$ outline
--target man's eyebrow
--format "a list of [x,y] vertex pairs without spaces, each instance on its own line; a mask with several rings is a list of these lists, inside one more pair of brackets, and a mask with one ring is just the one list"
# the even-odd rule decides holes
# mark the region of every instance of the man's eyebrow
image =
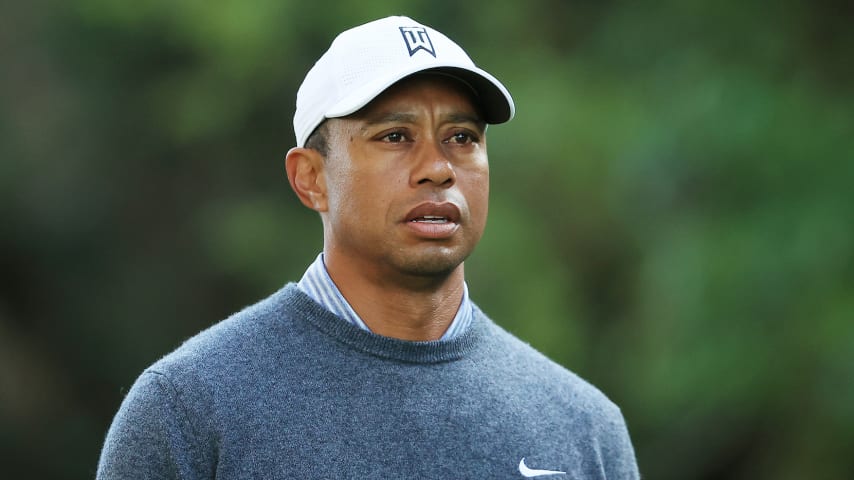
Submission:
[[388,123],[414,123],[418,120],[415,114],[399,112],[389,112],[368,116],[364,118],[365,126],[370,126]]
[[[416,123],[419,117],[415,114],[400,112],[388,112],[364,117],[365,126],[370,126],[389,123]],[[471,123],[481,127],[485,126],[485,121],[476,114],[472,114],[463,112],[453,112],[444,116],[443,120],[448,123]]]
[[472,123],[479,126],[480,128],[484,128],[486,122],[479,116],[475,114],[471,114],[462,112],[455,112],[447,115],[446,120],[450,123]]

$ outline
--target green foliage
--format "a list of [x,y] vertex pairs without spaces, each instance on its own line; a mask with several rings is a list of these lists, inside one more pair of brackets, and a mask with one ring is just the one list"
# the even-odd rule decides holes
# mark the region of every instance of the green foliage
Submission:
[[315,9],[294,1],[148,2],[81,1],[11,4],[0,18],[4,72],[0,80],[0,437],[6,477],[91,478],[103,435],[125,391],[144,367],[194,333],[299,276],[321,248],[320,222],[291,195],[283,169],[284,154],[293,143],[291,124],[296,90],[306,71],[339,30],[386,14],[407,13],[447,33],[508,85],[518,105],[515,121],[488,129],[492,180],[491,216],[485,238],[466,266],[473,299],[500,324],[599,386],[624,409],[645,478],[757,479],[852,478],[854,430],[854,224],[849,218],[854,199],[854,98],[850,7],[838,2],[603,2],[536,0],[528,2],[410,2],[405,9],[390,1],[331,2]]

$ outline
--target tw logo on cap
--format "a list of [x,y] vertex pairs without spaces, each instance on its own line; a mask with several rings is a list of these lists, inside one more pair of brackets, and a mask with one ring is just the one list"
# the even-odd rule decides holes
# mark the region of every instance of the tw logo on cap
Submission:
[[429,53],[434,57],[437,57],[427,31],[424,27],[399,27],[411,57],[419,50],[423,50]]

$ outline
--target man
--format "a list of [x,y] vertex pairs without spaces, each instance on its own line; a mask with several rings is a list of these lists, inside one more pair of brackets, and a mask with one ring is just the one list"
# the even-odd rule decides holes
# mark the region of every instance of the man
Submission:
[[634,454],[621,413],[602,393],[493,324],[469,299],[464,278],[464,262],[480,238],[486,222],[488,197],[487,124],[507,122],[514,114],[513,101],[502,83],[473,64],[462,49],[445,36],[406,17],[389,17],[341,33],[307,75],[299,91],[294,122],[297,146],[288,152],[285,165],[289,182],[301,202],[322,216],[324,249],[298,284],[290,284],[263,301],[202,332],[145,371],[127,395],[108,434],[98,469],[98,478],[354,478],[505,478],[638,479]]

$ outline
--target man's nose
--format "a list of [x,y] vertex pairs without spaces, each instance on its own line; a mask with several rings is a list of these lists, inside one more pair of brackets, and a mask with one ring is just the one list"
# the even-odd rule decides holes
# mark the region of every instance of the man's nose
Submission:
[[427,183],[431,183],[435,185],[447,188],[453,185],[456,180],[456,173],[454,167],[443,146],[439,141],[430,140],[422,143],[412,152],[416,155],[415,164],[412,172],[411,183],[413,187]]

